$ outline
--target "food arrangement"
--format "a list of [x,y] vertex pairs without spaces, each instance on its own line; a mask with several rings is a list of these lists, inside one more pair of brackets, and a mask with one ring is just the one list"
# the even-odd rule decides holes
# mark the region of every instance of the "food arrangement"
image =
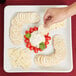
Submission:
[[66,54],[66,47],[64,39],[60,36],[62,35],[55,35],[53,38],[53,42],[54,52],[51,54],[47,55],[39,54],[35,56],[34,60],[37,65],[47,67],[53,66],[59,63],[65,58]]
[[39,22],[40,19],[38,14],[34,12],[21,12],[17,13],[15,17],[11,20],[10,32],[10,36],[9,34],[11,40],[13,44],[18,45],[20,45],[22,43],[23,39],[22,33],[22,29],[25,23],[26,24],[30,24]]
[[[46,36],[45,34],[43,38],[43,36],[41,37],[38,33],[38,27],[35,26],[34,28],[30,28],[28,32],[26,29],[24,37],[25,40],[24,40],[26,44],[26,47],[30,49],[30,50],[34,50],[35,53],[38,53],[38,51],[41,51],[45,49],[46,48],[47,48],[48,43],[49,45],[49,40],[51,40],[51,37],[47,35],[49,35],[49,32]],[[34,38],[33,35],[31,39],[31,34],[32,36],[34,33],[35,37]],[[45,40],[44,38],[45,36]],[[35,31],[36,31],[37,32],[35,32]],[[36,36],[35,34],[36,33]],[[43,41],[44,41],[44,42],[43,43]],[[32,43],[31,44],[31,42],[32,42]],[[37,46],[37,47],[36,48],[36,46]]]
[[[25,69],[30,67],[31,65],[31,61],[32,63],[31,59],[31,55],[28,53],[31,53],[27,50],[29,49],[17,48],[9,48],[9,50],[8,54],[10,58],[11,65],[15,68],[21,67],[21,68]],[[25,51],[26,50],[28,51]]]
[[[64,22],[66,21],[62,21],[62,22],[51,25],[51,27],[49,28],[44,28],[43,24],[38,26],[31,27],[25,30],[25,32],[23,35],[22,30],[24,29],[23,27],[26,23],[26,25],[29,24],[36,24],[40,21],[40,17],[38,13],[34,12],[18,12],[12,19],[10,22],[11,22],[11,24],[9,30],[9,36],[12,43],[14,45],[18,46],[22,44],[22,41],[24,41],[24,44],[25,48],[20,48],[22,47],[16,48],[17,47],[9,48],[9,50],[8,55],[10,59],[10,62],[11,66],[15,67],[13,68],[18,68],[18,67],[23,69],[27,69],[29,66],[29,69],[32,65],[32,60],[34,64],[35,65],[41,67],[41,66],[44,67],[50,67],[56,65],[65,59],[66,55],[66,49],[67,51],[64,38],[60,35],[54,35],[52,38],[49,34],[49,31],[62,28],[64,27]],[[41,52],[45,51],[46,53],[45,49],[47,49],[49,45],[52,46],[48,43],[51,43],[52,40],[52,43],[54,51],[53,53],[50,53],[46,55],[43,53]],[[32,59],[31,52],[34,57]],[[35,52],[32,52],[33,51]]]

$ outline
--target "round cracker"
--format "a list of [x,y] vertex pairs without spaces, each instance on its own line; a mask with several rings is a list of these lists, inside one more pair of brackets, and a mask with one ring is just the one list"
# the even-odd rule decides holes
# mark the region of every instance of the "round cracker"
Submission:
[[[54,46],[54,53],[50,54],[50,55],[41,55],[41,56],[40,55],[36,57],[39,57],[40,60],[42,61],[38,62],[38,65],[45,66],[45,67],[53,66],[59,63],[60,62],[65,58],[65,55],[66,55],[66,46],[65,46],[65,42],[64,39],[61,37],[61,35],[55,35],[53,39],[53,42],[54,43],[53,46]],[[40,57],[42,58],[40,59]],[[39,57],[40,56],[40,57]]]
[[13,48],[9,50],[13,52],[12,55],[10,52],[11,56],[9,56],[12,63],[11,64],[12,66],[19,67],[26,68],[31,66],[31,56],[29,52],[25,51],[26,50],[28,49],[18,48]]
[[23,37],[22,32],[22,28],[24,24],[28,24],[38,22],[40,19],[39,15],[37,13],[33,12],[20,12],[16,14],[15,17],[11,20],[10,33],[10,38],[13,44],[18,45],[20,45],[22,43]]

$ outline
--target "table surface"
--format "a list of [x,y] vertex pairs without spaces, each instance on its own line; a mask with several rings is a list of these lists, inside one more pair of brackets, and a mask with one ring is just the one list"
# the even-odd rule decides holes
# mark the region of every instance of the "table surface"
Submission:
[[22,76],[26,76],[24,75],[31,76],[29,75],[36,76],[34,75],[39,76],[37,75],[42,76],[42,75],[46,76],[50,76],[48,75],[55,76],[65,76],[63,75],[68,76],[75,76],[76,74],[76,59],[75,61],[76,55],[76,50],[75,52],[76,48],[76,39],[75,41],[76,37],[76,32],[75,34],[76,30],[76,16],[73,16],[72,19],[72,40],[73,54],[73,68],[72,72],[66,73],[6,73],[3,69],[3,54],[4,50],[3,52],[4,48],[4,7],[7,5],[69,5],[73,3],[74,2],[76,1],[74,0],[5,0],[7,1],[3,4],[0,4],[0,36],[1,34],[0,39],[0,76],[17,76],[15,75]]

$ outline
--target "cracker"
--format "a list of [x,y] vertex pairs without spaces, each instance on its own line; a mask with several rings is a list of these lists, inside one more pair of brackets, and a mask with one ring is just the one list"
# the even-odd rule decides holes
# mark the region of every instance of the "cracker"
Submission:
[[62,28],[65,27],[65,19],[64,21],[57,23],[56,23],[52,25],[48,25],[51,27],[45,28],[44,25],[45,24],[39,25],[39,29],[38,30],[40,34],[44,35],[48,33],[49,31]]
[[30,24],[34,23],[39,22],[40,18],[38,14],[34,12],[19,12],[19,14],[18,12],[12,20],[11,21],[10,31],[9,29],[10,33],[10,35],[9,35],[11,40],[13,44],[18,45],[20,45],[22,43],[23,37],[22,32],[22,28],[24,24]]
[[20,48],[16,48],[15,50],[15,48],[12,48],[8,50],[13,52],[9,53],[10,62],[12,66],[16,68],[19,67],[26,69],[26,68],[31,66],[31,57],[30,52],[27,52],[27,49]]
[[[37,55],[36,59],[37,59],[39,58],[40,59],[40,56],[41,56],[41,60],[38,61],[41,61],[36,64],[42,66],[46,67],[53,66],[61,62],[61,61],[65,59],[66,55],[66,49],[67,51],[66,47],[65,42],[61,35],[55,35],[53,38],[53,43],[54,49],[54,53],[53,53],[49,55],[41,55],[42,54]],[[38,57],[38,58],[37,58],[37,57]]]

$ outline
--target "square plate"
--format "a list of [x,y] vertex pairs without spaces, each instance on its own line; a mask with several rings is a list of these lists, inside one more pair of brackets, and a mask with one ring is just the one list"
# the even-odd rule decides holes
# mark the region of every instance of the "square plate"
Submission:
[[[31,5],[33,6],[6,6],[4,10],[4,70],[7,72],[71,72],[73,68],[73,64],[72,53],[72,42],[71,35],[72,37],[71,33],[72,35],[71,30],[71,18],[68,18],[65,23],[66,27],[67,28],[64,28],[52,31],[50,34],[52,36],[56,34],[63,34],[65,38],[67,45],[67,55],[64,61],[59,64],[55,65],[57,66],[46,68],[40,68],[36,66],[32,66],[30,70],[15,69],[11,67],[9,60],[8,53],[8,48],[19,47],[26,47],[22,44],[21,46],[16,46],[11,43],[9,36],[9,30],[11,17],[13,17],[15,13],[20,12],[35,11],[39,13],[40,14],[40,18],[41,20],[38,25],[41,23],[43,23],[43,16],[45,12],[45,11],[47,8],[58,7],[67,7],[64,5],[46,5],[42,6],[44,5],[35,6]],[[52,47],[49,48],[48,46],[48,49],[52,50]],[[24,28],[27,29],[27,27]]]

